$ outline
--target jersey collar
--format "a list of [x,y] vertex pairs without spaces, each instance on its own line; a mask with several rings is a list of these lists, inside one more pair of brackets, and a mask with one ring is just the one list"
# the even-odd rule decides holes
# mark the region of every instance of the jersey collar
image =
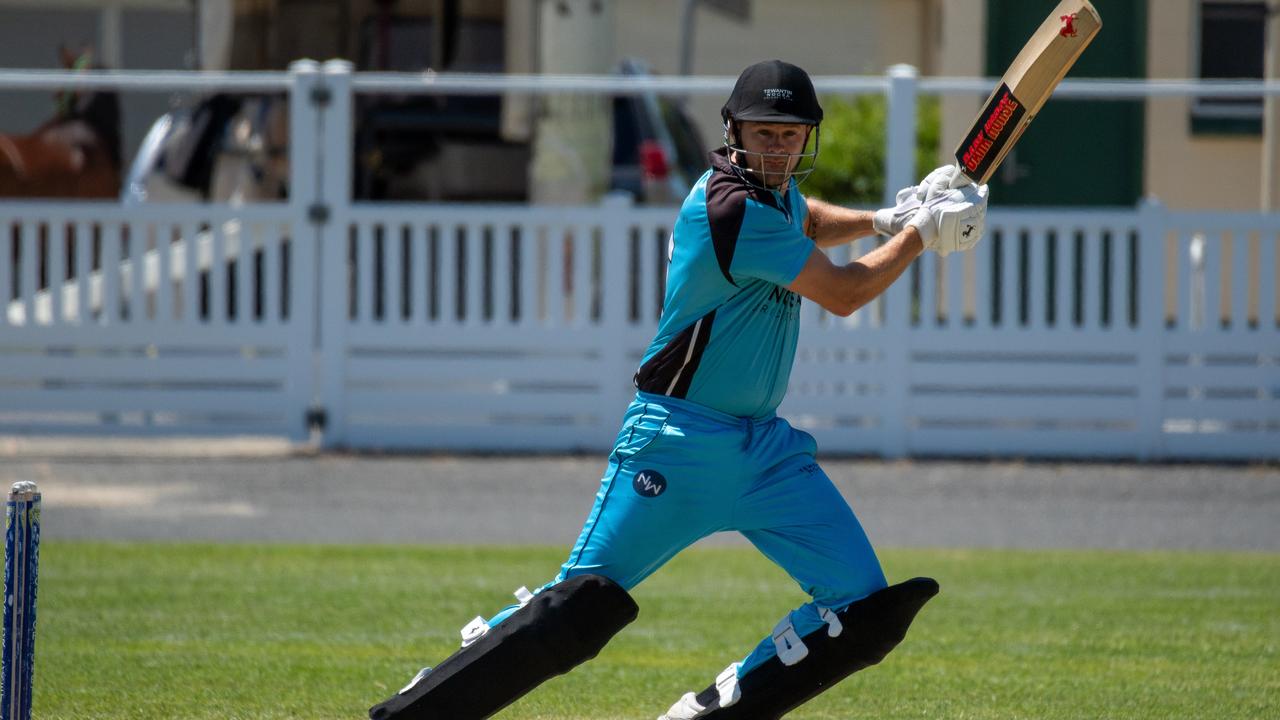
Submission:
[[786,195],[795,185],[795,178],[789,178],[785,190],[769,190],[748,182],[741,176],[741,170],[732,164],[728,157],[728,147],[721,147],[708,152],[708,159],[714,171],[725,173],[732,176],[746,188],[753,199],[760,203],[777,209],[789,218],[790,214],[787,209],[789,203]]

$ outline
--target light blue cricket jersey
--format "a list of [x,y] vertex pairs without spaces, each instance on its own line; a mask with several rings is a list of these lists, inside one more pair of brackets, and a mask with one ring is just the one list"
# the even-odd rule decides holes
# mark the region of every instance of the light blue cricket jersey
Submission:
[[752,187],[736,174],[723,149],[710,153],[712,168],[700,178],[683,204],[675,226],[662,315],[657,332],[634,379],[640,391],[684,399],[734,416],[760,418],[773,414],[785,394],[798,340],[800,296],[786,289],[801,270],[816,245],[803,233],[808,208],[793,179],[782,193]]

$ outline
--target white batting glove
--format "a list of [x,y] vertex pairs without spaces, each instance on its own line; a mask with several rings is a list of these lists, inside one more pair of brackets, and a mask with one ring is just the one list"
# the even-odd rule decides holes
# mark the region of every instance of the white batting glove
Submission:
[[876,211],[873,218],[873,227],[877,233],[892,237],[903,231],[910,220],[921,206],[921,202],[916,196],[916,186],[901,189],[896,195],[896,207],[880,209]]
[[926,203],[955,188],[969,183],[967,179],[962,174],[958,165],[952,164],[939,167],[930,173],[925,178],[916,188],[916,196],[922,203]]
[[915,227],[920,235],[926,250],[936,249],[938,237],[938,225],[932,209],[928,206],[919,208],[908,223],[906,227]]
[[966,251],[972,249],[982,237],[985,226],[985,216],[989,195],[989,187],[985,185],[977,186],[970,184],[961,188],[950,190],[925,203],[915,214],[908,225],[916,227],[920,234],[926,250],[932,250],[944,256],[956,251]]

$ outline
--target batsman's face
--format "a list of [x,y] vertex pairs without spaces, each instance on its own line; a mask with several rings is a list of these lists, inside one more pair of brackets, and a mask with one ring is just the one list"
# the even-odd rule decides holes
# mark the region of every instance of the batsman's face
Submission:
[[740,147],[747,152],[739,153],[738,164],[749,169],[768,187],[778,187],[784,184],[798,163],[807,143],[811,126],[797,123],[779,123],[744,121],[738,127]]

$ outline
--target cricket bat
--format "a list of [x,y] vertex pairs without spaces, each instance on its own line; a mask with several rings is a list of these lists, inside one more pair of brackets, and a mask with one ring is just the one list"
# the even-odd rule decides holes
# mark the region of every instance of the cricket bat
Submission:
[[961,187],[971,181],[979,185],[987,182],[1066,74],[1101,29],[1101,18],[1089,0],[1062,0],[1020,51],[1001,79],[968,133],[955,152],[955,158],[961,172],[952,184]]

